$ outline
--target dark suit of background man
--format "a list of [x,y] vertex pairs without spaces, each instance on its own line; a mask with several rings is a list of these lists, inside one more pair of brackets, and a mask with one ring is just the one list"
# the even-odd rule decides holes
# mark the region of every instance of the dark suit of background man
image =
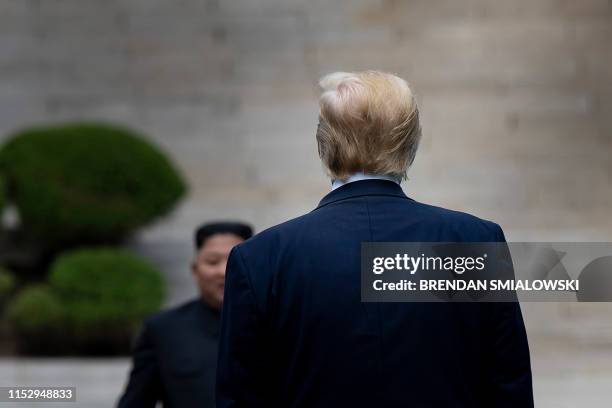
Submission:
[[497,224],[463,213],[423,204],[406,196],[399,184],[412,162],[421,133],[417,106],[407,82],[390,74],[370,71],[361,73],[335,73],[323,78],[317,139],[319,154],[333,181],[332,189],[310,213],[268,229],[233,249],[228,260],[217,375],[217,407],[328,407],[491,408],[504,407],[521,408],[533,406],[529,350],[519,303],[361,303],[360,298],[360,243],[366,241],[392,242],[407,241],[505,242],[504,234]]
[[226,263],[229,253],[233,246],[252,236],[251,226],[233,222],[221,222],[204,225],[197,230],[195,236],[197,254],[192,264],[192,272],[199,288],[200,297],[176,308],[165,311],[148,319],[145,323],[134,350],[133,365],[126,389],[118,404],[119,408],[145,408],[154,407],[158,401],[162,401],[164,407],[197,408],[214,407],[214,390],[219,330],[219,312],[222,303]]

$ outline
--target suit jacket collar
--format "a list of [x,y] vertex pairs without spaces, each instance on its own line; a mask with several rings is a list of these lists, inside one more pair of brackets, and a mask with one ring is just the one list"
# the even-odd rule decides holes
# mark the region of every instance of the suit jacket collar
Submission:
[[379,195],[386,196],[394,196],[406,199],[410,199],[403,191],[400,185],[392,181],[380,179],[366,179],[352,182],[342,185],[329,193],[323,197],[316,209],[338,201],[361,196]]

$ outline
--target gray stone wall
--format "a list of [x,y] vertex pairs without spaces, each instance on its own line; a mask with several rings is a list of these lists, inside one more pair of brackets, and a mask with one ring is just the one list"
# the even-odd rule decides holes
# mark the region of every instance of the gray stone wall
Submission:
[[[170,284],[169,305],[195,295],[187,267],[192,253],[191,233],[196,223],[215,218],[243,218],[260,230],[312,209],[329,187],[317,159],[315,142],[317,77],[330,71],[378,68],[398,73],[410,81],[422,107],[424,140],[404,190],[415,199],[477,214],[501,223],[509,240],[612,240],[612,2],[608,0],[327,0],[102,0],[1,0],[0,5],[0,141],[12,131],[34,123],[81,119],[116,120],[146,132],[153,141],[170,152],[192,185],[189,197],[169,216],[134,237],[132,247],[154,259],[165,271]],[[604,406],[610,401],[612,325],[610,305],[523,304],[529,333],[537,407]],[[127,360],[44,360],[1,359],[0,379],[6,384],[37,385],[55,381],[79,386],[79,406],[112,406],[122,388],[128,365]]]
[[[171,153],[191,184],[191,194],[172,214],[134,237],[133,247],[156,260],[165,269],[170,285],[169,305],[196,294],[187,268],[192,252],[191,234],[196,223],[217,218],[240,218],[251,222],[260,230],[312,209],[329,186],[316,155],[314,136],[317,118],[317,77],[331,71],[375,68],[394,72],[410,80],[421,106],[424,132],[422,146],[404,189],[414,199],[469,212],[497,221],[504,227],[508,240],[611,240],[612,228],[612,2],[605,0],[463,0],[344,0],[340,1],[254,0],[202,1],[194,0],[3,0],[0,4],[0,138],[21,127],[40,122],[88,119],[119,121],[146,132],[153,141]],[[612,339],[608,305],[524,305],[531,333],[566,334],[591,342]]]

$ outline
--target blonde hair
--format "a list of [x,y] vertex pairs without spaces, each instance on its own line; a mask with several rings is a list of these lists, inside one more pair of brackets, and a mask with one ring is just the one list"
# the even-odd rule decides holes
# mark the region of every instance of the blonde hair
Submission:
[[406,81],[392,74],[372,70],[361,72],[335,72],[322,77],[319,82],[321,88],[319,120],[316,136],[320,157],[331,179],[345,179],[353,173],[358,172],[391,176],[403,180],[407,178],[407,170],[414,160],[421,134],[418,109],[415,98]]

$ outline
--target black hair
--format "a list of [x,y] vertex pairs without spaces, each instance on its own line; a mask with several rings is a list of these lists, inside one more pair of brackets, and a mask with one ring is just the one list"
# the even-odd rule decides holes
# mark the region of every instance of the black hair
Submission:
[[245,223],[232,221],[223,221],[221,222],[213,222],[204,224],[197,228],[195,235],[195,241],[196,249],[201,249],[207,239],[216,234],[227,234],[225,233],[233,234],[246,240],[253,236],[253,231],[251,226]]

